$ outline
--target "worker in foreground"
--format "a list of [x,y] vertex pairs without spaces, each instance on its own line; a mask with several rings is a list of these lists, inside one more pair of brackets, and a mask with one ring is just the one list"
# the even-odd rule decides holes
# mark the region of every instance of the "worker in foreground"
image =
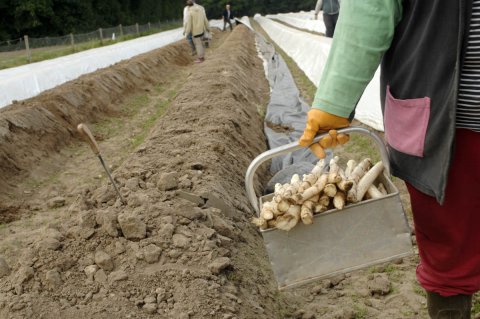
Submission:
[[417,270],[417,279],[427,292],[428,311],[431,318],[471,318],[472,295],[480,289],[480,195],[480,90],[480,0],[440,1],[388,0],[343,0],[331,50],[311,109],[308,114],[307,127],[299,143],[320,156],[324,154],[320,144],[310,145],[316,133],[349,126],[357,103],[380,63],[382,67],[381,90],[385,132],[392,174],[404,180],[407,184],[411,199],[420,260]]

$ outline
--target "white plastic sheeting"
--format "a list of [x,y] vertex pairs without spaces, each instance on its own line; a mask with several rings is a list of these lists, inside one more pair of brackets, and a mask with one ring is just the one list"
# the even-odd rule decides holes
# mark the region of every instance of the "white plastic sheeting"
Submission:
[[89,50],[53,59],[13,68],[2,70],[0,72],[0,108],[5,106],[11,104],[13,100],[21,100],[35,96],[42,92],[79,77],[83,75],[111,65],[120,61],[131,58],[135,56],[167,45],[182,39],[183,37],[183,30],[180,28],[151,35],[99,48]]
[[[331,46],[331,39],[294,29],[256,14],[255,19],[267,33],[273,41],[277,43],[297,64],[311,81],[318,86]],[[380,103],[380,71],[378,69],[374,77],[366,89],[357,106],[356,111],[355,118],[363,123],[368,125],[377,130],[383,131],[383,118]]]
[[240,19],[235,18],[235,20],[236,20],[243,24],[253,31],[253,29],[250,22],[250,18],[248,16],[244,16]]
[[[305,19],[309,20],[314,18],[315,11],[313,10],[309,11],[304,11],[294,12],[284,13],[294,17],[301,19]],[[322,18],[323,14],[322,10],[319,14],[318,19]]]
[[285,14],[267,15],[266,17],[271,19],[275,19],[297,28],[309,31],[314,32],[325,34],[326,30],[322,15],[320,13],[317,20],[314,19],[314,13],[308,14],[301,14],[301,15],[293,13],[287,13]]
[[221,19],[214,19],[209,21],[209,25],[212,29],[213,28],[223,29],[223,20]]

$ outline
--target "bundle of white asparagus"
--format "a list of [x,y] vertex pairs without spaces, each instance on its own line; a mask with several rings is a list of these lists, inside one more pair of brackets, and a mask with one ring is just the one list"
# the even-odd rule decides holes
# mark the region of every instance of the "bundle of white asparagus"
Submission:
[[326,163],[323,159],[318,162],[310,174],[304,175],[302,180],[297,173],[291,178],[291,182],[286,184],[276,184],[273,200],[263,203],[259,217],[253,218],[252,222],[262,230],[273,228],[289,231],[301,221],[307,225],[313,223],[313,216],[331,209],[343,209],[346,205],[359,202],[365,199],[375,199],[388,195],[384,184],[373,185],[375,181],[383,171],[383,163],[379,162],[372,166],[372,159],[366,158],[357,164],[354,160],[349,160],[344,171],[338,164],[339,158],[335,157],[329,162],[329,171],[325,170]]

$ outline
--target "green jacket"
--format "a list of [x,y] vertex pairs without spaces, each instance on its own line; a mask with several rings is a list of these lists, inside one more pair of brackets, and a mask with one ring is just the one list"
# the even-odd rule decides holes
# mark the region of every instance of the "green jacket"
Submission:
[[322,75],[312,107],[343,117],[352,117],[358,102],[381,62],[380,94],[391,173],[407,182],[424,193],[435,197],[440,204],[445,200],[445,190],[455,147],[456,111],[458,90],[464,52],[467,42],[473,0],[343,0],[329,56]]
[[382,56],[390,46],[396,25],[402,17],[402,0],[343,0],[340,18],[336,26],[335,34],[329,56],[322,75],[314,101],[312,106],[342,117],[349,117],[381,62]]

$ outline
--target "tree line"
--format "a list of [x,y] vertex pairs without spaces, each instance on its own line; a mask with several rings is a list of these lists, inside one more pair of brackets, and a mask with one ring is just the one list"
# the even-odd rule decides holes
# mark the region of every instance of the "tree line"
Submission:
[[[0,0],[0,41],[10,39],[19,38],[26,34],[32,37],[59,36],[74,33],[88,32],[103,27],[109,27],[121,24],[126,25],[137,23],[144,24],[150,22],[155,22],[182,18],[182,11],[186,2],[182,0]],[[210,19],[216,19],[221,17],[225,4],[230,3],[234,12],[237,16],[272,13],[306,10],[312,9],[315,4],[315,0],[217,0],[198,0],[197,2],[204,6]]]

